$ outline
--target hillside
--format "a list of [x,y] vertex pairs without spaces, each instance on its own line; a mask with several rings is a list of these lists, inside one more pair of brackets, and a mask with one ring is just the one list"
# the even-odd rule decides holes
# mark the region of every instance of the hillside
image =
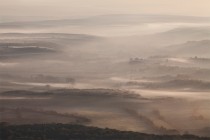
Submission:
[[130,139],[135,140],[170,140],[168,139],[175,140],[209,140],[210,138],[199,137],[191,135],[175,135],[171,136],[165,135],[159,136],[161,135],[153,135],[140,133],[129,131],[121,131],[110,129],[104,129],[100,128],[83,126],[79,125],[59,124],[53,124],[31,125],[25,125],[13,126],[7,125],[3,122],[0,126],[1,131],[1,139],[8,140],[6,139],[18,140],[22,139],[21,140],[25,139],[30,140],[37,140],[41,139],[46,140],[88,140],[120,140],[126,140]]
[[183,56],[209,56],[210,52],[210,40],[202,40],[200,41],[189,41],[185,43],[176,45],[174,45],[167,47],[169,55],[170,54],[176,54],[180,56],[180,55]]

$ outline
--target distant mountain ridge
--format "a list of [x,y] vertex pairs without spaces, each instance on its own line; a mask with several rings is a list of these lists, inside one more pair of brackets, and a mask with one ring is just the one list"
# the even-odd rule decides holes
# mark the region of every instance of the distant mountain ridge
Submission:
[[166,15],[146,15],[128,14],[115,14],[111,15],[102,15],[84,18],[72,19],[62,19],[54,20],[56,19],[50,20],[31,21],[27,21],[5,22],[0,23],[0,28],[8,28],[37,27],[49,27],[60,26],[79,25],[92,26],[103,25],[107,25],[126,24],[133,24],[152,23],[156,22],[171,23],[176,22],[195,23],[202,23],[202,22],[206,23],[210,23],[210,17],[200,17],[186,16]]

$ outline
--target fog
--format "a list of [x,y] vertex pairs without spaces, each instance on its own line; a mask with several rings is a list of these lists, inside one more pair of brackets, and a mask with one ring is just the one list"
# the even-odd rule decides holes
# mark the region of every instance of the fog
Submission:
[[59,18],[44,18],[19,20],[15,18],[0,23],[0,116],[0,120],[14,124],[55,123],[69,123],[111,128],[157,134],[183,134],[188,133],[203,136],[209,136],[210,114],[210,18],[206,17],[151,15],[113,14],[115,15],[104,15],[98,16],[63,19]]

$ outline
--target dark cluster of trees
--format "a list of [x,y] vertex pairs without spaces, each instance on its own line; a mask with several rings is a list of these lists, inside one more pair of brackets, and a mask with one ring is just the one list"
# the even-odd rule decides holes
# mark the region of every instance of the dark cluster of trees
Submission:
[[68,83],[73,84],[77,81],[73,78],[69,77],[66,78],[53,76],[51,75],[37,74],[39,75],[31,75],[30,81],[31,80],[34,82],[42,82],[57,83]]
[[160,136],[140,133],[128,131],[121,131],[110,129],[103,129],[94,127],[90,127],[78,125],[66,124],[45,124],[23,125],[9,125],[6,123],[1,123],[0,126],[0,140],[210,140],[210,138],[203,138],[195,136],[189,135],[175,135],[171,136],[165,135]]

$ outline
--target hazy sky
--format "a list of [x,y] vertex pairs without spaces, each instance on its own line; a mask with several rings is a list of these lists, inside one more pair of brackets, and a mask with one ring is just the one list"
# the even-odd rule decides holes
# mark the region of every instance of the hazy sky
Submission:
[[107,14],[166,14],[181,15],[204,16],[210,16],[210,0],[0,0],[0,16],[10,15],[11,16],[81,16]]

